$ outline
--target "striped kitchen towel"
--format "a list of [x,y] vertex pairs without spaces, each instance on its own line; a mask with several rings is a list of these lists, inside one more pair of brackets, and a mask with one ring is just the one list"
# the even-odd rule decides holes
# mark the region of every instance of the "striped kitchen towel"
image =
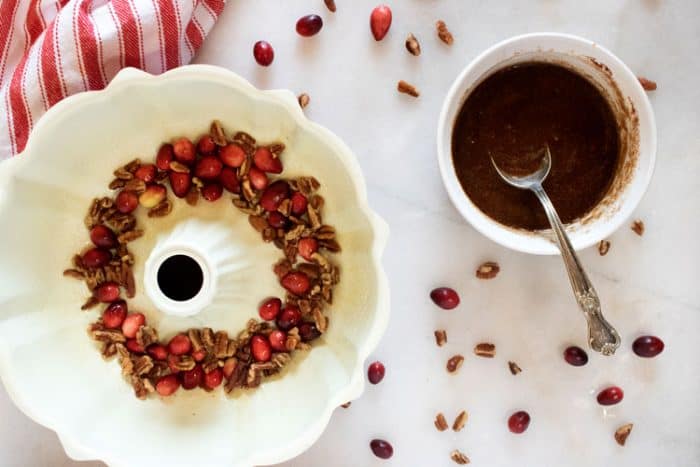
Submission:
[[224,8],[225,0],[0,0],[0,160],[18,154],[25,146],[32,127],[47,109],[65,97],[77,92],[104,88],[122,67],[136,67],[156,74],[189,62]]

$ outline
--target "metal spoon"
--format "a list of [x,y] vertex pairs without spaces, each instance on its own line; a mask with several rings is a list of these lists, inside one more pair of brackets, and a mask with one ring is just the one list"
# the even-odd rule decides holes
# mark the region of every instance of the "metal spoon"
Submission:
[[509,184],[515,187],[532,191],[537,197],[543,206],[551,226],[556,235],[558,246],[561,252],[576,299],[588,323],[588,338],[589,344],[592,349],[605,355],[612,355],[620,345],[620,338],[618,333],[603,317],[599,298],[594,288],[586,274],[573,248],[563,225],[551,201],[544,190],[542,184],[550,172],[551,164],[551,153],[547,145],[539,167],[535,172],[521,176],[511,175],[501,170],[492,157],[492,163],[501,178]]

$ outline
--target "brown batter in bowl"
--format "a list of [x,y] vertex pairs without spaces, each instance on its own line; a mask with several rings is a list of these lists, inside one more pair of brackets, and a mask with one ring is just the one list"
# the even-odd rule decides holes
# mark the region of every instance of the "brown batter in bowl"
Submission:
[[490,75],[474,88],[461,107],[452,131],[452,158],[457,176],[465,193],[481,211],[504,225],[530,230],[541,230],[549,227],[545,214],[534,195],[510,186],[501,180],[491,163],[491,156],[500,165],[518,170],[532,166],[533,158],[545,145],[549,146],[552,156],[552,168],[544,186],[564,223],[570,223],[585,216],[606,196],[616,175],[621,159],[620,133],[612,107],[598,88],[581,75],[561,65],[542,62],[528,62],[507,67]]

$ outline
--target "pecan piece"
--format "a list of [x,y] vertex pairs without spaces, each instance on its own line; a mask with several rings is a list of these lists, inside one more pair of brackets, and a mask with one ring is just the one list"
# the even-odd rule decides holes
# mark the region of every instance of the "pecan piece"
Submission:
[[63,276],[82,280],[85,276],[84,273],[77,269],[67,269],[63,271]]
[[461,366],[464,360],[464,356],[457,354],[459,355],[455,355],[448,360],[446,366],[448,372],[451,373],[455,373]]
[[409,95],[416,98],[420,96],[420,93],[417,88],[413,85],[403,80],[399,80],[397,87],[398,92]]
[[434,333],[436,341],[436,344],[440,347],[444,345],[447,341],[447,335],[445,330],[436,330]]
[[444,21],[439,19],[436,24],[437,35],[442,42],[448,45],[453,45],[454,39],[451,33],[448,29]]
[[474,353],[478,356],[492,358],[495,356],[495,345],[491,343],[478,343],[474,349]]
[[139,229],[130,230],[122,233],[117,238],[119,243],[123,244],[128,243],[137,239],[144,235],[144,231]]
[[157,205],[149,210],[147,214],[149,218],[157,218],[167,216],[172,210],[173,206],[171,202],[166,198]]
[[146,355],[143,355],[138,357],[133,360],[133,372],[137,375],[141,376],[150,372],[154,366],[153,361],[151,357]]
[[638,77],[638,80],[645,91],[653,91],[657,89],[657,83],[642,76]]
[[645,226],[643,221],[638,219],[632,223],[631,228],[637,235],[641,236],[644,234],[645,230]]
[[456,463],[460,465],[465,465],[470,463],[470,461],[468,457],[460,451],[458,450],[454,450],[450,455],[451,459]]
[[180,162],[176,161],[171,161],[169,164],[170,170],[177,173],[189,173],[190,171],[189,167]]
[[609,241],[605,240],[601,240],[598,245],[598,251],[600,255],[601,256],[605,256],[609,251],[611,243]]
[[633,423],[629,423],[621,426],[615,431],[614,437],[616,441],[620,446],[624,446],[629,435],[633,427]]
[[143,347],[144,349],[153,344],[158,342],[158,335],[157,330],[149,326],[145,325],[139,328],[136,335],[136,339],[137,343]]
[[82,306],[81,304],[81,310],[85,311],[95,307],[96,306],[100,303],[98,299],[96,297],[92,296],[91,295]]
[[351,406],[351,402],[347,402],[341,405],[341,407],[345,409],[349,408]]
[[461,411],[456,418],[454,422],[452,427],[453,431],[458,432],[463,428],[468,418],[468,415],[466,411]]
[[298,96],[298,101],[301,108],[303,109],[307,107],[310,101],[310,98],[308,94],[304,93],[303,93]]
[[498,274],[500,270],[499,264],[495,262],[488,261],[483,263],[477,268],[476,273],[476,277],[480,279],[490,279],[495,278]]
[[223,127],[219,120],[214,120],[210,127],[210,135],[212,139],[217,146],[225,146],[227,143],[227,141]]
[[509,369],[512,375],[516,375],[522,371],[518,364],[513,361],[508,361],[508,363]]
[[336,7],[335,0],[324,0],[324,2],[329,11],[335,13],[337,8]]
[[448,429],[448,425],[443,413],[438,413],[435,419],[434,424],[437,430],[442,432]]
[[405,42],[405,46],[408,52],[415,56],[420,56],[421,52],[420,44],[415,36],[410,32]]

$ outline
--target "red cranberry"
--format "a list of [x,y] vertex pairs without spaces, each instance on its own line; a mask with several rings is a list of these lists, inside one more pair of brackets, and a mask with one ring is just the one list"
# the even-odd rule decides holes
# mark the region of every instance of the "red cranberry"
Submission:
[[286,306],[281,312],[276,320],[276,324],[279,329],[286,332],[295,327],[300,323],[301,319],[301,314],[298,308],[293,306]]
[[195,176],[204,180],[212,180],[217,178],[220,174],[224,165],[219,158],[213,155],[209,155],[201,158],[197,163],[195,167]]
[[310,282],[309,278],[305,273],[299,272],[290,272],[283,277],[281,281],[281,285],[288,291],[293,294],[301,296],[307,292],[310,288]]
[[392,457],[393,453],[393,448],[391,444],[387,441],[378,439],[375,439],[370,442],[370,447],[375,456],[382,459],[388,459]]
[[168,353],[166,347],[160,344],[153,344],[147,348],[147,352],[153,359],[162,361],[167,359]]
[[299,192],[295,192],[290,199],[291,203],[291,212],[296,216],[300,216],[306,213],[308,202],[307,198],[303,194]]
[[615,386],[611,386],[604,389],[598,394],[597,399],[598,403],[602,405],[613,405],[618,403],[622,400],[624,396],[624,391],[619,387]]
[[199,386],[202,382],[204,375],[201,365],[194,365],[196,366],[192,369],[181,373],[182,387],[186,390],[190,390],[195,388]]
[[253,161],[256,167],[265,172],[269,173],[278,174],[283,171],[283,167],[279,158],[275,157],[269,149],[265,147],[260,147],[256,149],[253,157]]
[[271,348],[277,351],[286,351],[286,342],[287,336],[285,332],[280,330],[273,330],[268,337]]
[[265,189],[260,199],[260,204],[266,211],[271,212],[276,211],[284,199],[285,200],[289,195],[289,185],[284,181],[280,180],[273,183]]
[[106,282],[97,287],[94,292],[95,296],[100,302],[105,303],[110,303],[115,301],[119,298],[120,294],[120,290],[119,285],[115,282]]
[[323,25],[322,17],[314,14],[310,14],[302,17],[297,21],[296,26],[296,30],[298,34],[305,37],[309,37],[314,35],[318,33],[321,29]]
[[161,377],[156,384],[155,388],[158,394],[162,396],[169,396],[176,392],[180,385],[177,376],[173,374],[172,374]]
[[122,332],[126,338],[135,338],[139,329],[145,324],[145,316],[141,313],[134,313],[127,316],[124,321],[122,325]]
[[280,298],[271,297],[262,302],[259,308],[259,313],[260,317],[264,320],[269,321],[275,320],[279,313],[282,305]]
[[90,238],[93,243],[97,247],[109,249],[113,248],[117,246],[117,239],[115,233],[108,227],[104,225],[96,225],[91,229],[90,234]]
[[219,156],[222,162],[226,165],[230,167],[237,168],[242,165],[246,158],[246,154],[242,147],[234,143],[230,143],[220,149]]
[[262,171],[256,167],[251,167],[248,173],[248,177],[253,188],[257,190],[263,190],[268,186],[269,182],[267,175]]
[[201,190],[201,194],[204,199],[211,202],[218,200],[222,196],[223,192],[223,188],[221,184],[213,182],[215,183],[210,183],[204,186]]
[[196,362],[200,362],[204,360],[207,356],[207,352],[204,348],[200,348],[199,350],[192,352],[192,357]]
[[272,354],[270,344],[268,340],[264,336],[260,335],[254,335],[250,341],[251,352],[256,361],[261,362],[266,362],[270,360]]
[[663,342],[659,337],[647,335],[638,337],[633,343],[632,347],[635,354],[641,357],[648,358],[655,357],[663,351],[665,346]]
[[288,224],[288,219],[283,215],[277,211],[275,211],[268,214],[268,223],[271,227],[275,228],[279,228],[284,229]]
[[118,300],[109,304],[103,313],[102,318],[104,326],[109,329],[117,329],[121,327],[123,322],[127,315],[128,309],[127,303],[123,300]]
[[155,180],[156,174],[157,169],[155,165],[151,164],[143,164],[134,172],[134,176],[138,179],[142,180],[146,183],[150,183]]
[[299,330],[299,335],[303,342],[309,342],[314,340],[321,336],[321,334],[314,323],[308,322],[301,323],[298,328]]
[[585,365],[588,361],[588,357],[586,352],[582,348],[575,346],[571,346],[566,348],[563,355],[566,362],[573,366],[581,366]]
[[115,199],[115,204],[118,210],[122,213],[126,214],[132,212],[138,207],[139,203],[138,195],[134,191],[128,190],[122,190]]
[[371,13],[370,20],[370,28],[375,40],[380,41],[385,37],[392,23],[392,13],[390,8],[384,4],[379,6],[375,7]]
[[174,157],[173,152],[173,146],[169,144],[163,144],[160,148],[157,154],[156,159],[156,165],[160,170],[165,171],[169,170],[170,164]]
[[371,384],[377,384],[382,381],[385,375],[385,367],[381,362],[377,361],[369,365],[368,370],[368,378]]
[[108,251],[100,248],[93,248],[86,251],[82,256],[82,261],[85,267],[92,269],[102,267],[108,264],[112,258],[112,254]]
[[192,179],[190,173],[170,172],[168,175],[172,191],[175,196],[179,198],[184,198],[190,190],[192,183]]
[[298,243],[298,251],[301,256],[308,261],[312,261],[312,255],[318,251],[318,243],[316,239],[312,238],[301,238]]
[[232,193],[240,193],[240,183],[237,176],[236,171],[228,167],[224,167],[221,172],[219,177],[219,181],[223,187],[228,191]]
[[274,51],[272,47],[268,42],[264,41],[259,41],[254,44],[253,53],[256,61],[259,65],[264,66],[269,66],[273,62],[274,56]]
[[202,154],[207,155],[213,153],[216,149],[216,145],[210,135],[203,135],[199,140],[197,144],[197,150]]
[[145,352],[145,350],[142,345],[138,343],[139,342],[135,339],[128,339],[125,344],[125,345],[130,352],[135,353],[141,354]]
[[204,374],[203,386],[207,389],[211,390],[216,388],[222,383],[223,379],[223,372],[221,368],[216,368],[211,371]]
[[450,288],[446,287],[441,287],[435,289],[431,291],[430,296],[434,303],[445,310],[449,310],[453,309],[459,305],[460,299],[456,291]]
[[509,417],[508,422],[508,427],[511,432],[516,434],[520,434],[527,430],[530,422],[530,415],[525,411],[519,411],[514,413]]
[[168,345],[168,349],[171,354],[176,355],[181,355],[188,354],[191,350],[191,342],[188,336],[184,334],[177,334],[169,341]]
[[176,139],[173,143],[173,152],[175,159],[182,163],[186,165],[190,165],[194,163],[196,159],[196,153],[194,144],[187,138],[184,137]]

